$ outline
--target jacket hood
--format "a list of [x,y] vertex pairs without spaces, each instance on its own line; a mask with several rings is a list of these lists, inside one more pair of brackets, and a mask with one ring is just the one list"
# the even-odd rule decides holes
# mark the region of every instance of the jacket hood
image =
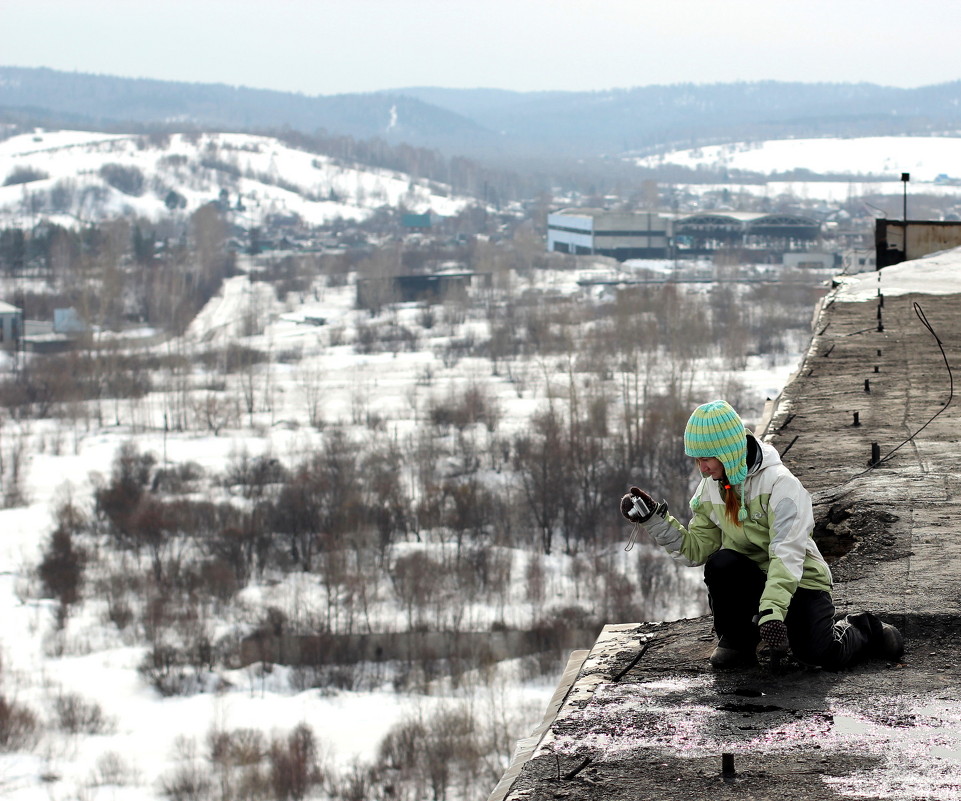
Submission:
[[752,432],[748,432],[748,436],[754,437],[759,449],[760,459],[751,466],[748,472],[749,477],[755,475],[762,470],[775,466],[781,465],[782,461],[780,455],[775,447],[755,437]]

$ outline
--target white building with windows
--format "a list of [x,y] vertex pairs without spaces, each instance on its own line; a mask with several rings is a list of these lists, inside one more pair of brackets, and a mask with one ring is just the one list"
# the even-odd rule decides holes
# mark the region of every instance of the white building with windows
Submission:
[[581,255],[601,255],[615,258],[621,261],[636,258],[664,258],[668,256],[669,246],[669,217],[655,212],[618,212],[599,209],[580,208],[562,210],[548,215],[548,251]]
[[807,252],[817,248],[821,235],[820,223],[815,219],[795,214],[724,211],[711,211],[677,215],[647,211],[627,212],[588,208],[568,208],[548,215],[548,251],[581,255],[603,255],[619,260],[709,255],[724,249],[742,249],[767,260],[792,251]]

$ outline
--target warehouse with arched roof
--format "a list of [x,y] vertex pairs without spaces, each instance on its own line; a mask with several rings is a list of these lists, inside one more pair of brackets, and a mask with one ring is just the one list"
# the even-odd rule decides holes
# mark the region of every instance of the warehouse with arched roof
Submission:
[[735,247],[782,252],[807,249],[819,240],[821,232],[820,223],[815,219],[806,216],[783,213],[729,212],[709,211],[680,216],[673,220],[672,230],[675,244],[679,252],[688,252],[692,254],[707,254],[723,248]]

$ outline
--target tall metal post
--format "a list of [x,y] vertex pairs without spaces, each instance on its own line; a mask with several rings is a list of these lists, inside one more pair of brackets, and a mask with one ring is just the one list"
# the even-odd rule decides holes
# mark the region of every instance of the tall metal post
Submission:
[[910,174],[906,172],[901,172],[901,180],[903,184],[903,240],[904,260],[908,260],[908,249],[907,245],[908,231],[907,208],[907,185],[910,179]]
[[903,221],[905,225],[905,230],[906,232],[907,218],[907,185],[910,179],[910,174],[904,171],[901,175],[901,180],[903,184]]

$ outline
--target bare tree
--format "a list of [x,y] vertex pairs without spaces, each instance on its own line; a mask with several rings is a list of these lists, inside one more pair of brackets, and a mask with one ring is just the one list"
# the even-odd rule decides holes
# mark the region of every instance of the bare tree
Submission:
[[321,381],[322,373],[317,363],[308,357],[300,360],[297,371],[299,382],[304,394],[307,409],[307,415],[310,425],[316,428],[322,428],[324,423],[322,406],[323,392]]
[[554,535],[561,517],[561,506],[558,501],[568,484],[566,472],[567,463],[563,455],[564,441],[561,422],[553,409],[532,418],[530,433],[517,436],[514,441],[514,464],[527,504],[527,509],[539,532],[540,546],[546,555],[551,553]]

